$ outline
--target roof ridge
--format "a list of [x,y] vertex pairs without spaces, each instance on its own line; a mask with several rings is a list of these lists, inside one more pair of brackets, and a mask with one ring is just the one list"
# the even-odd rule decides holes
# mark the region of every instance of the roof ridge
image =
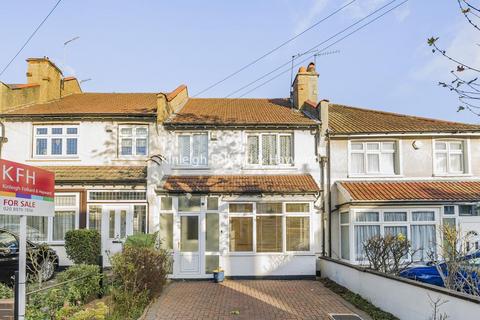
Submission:
[[231,98],[213,97],[190,97],[189,100],[287,100],[290,98]]
[[370,109],[358,107],[342,104],[332,103],[332,105],[340,107],[358,110],[362,111],[371,112],[388,115],[392,115],[402,117],[409,118],[413,118],[421,120],[429,121],[434,122],[440,122],[444,123],[461,125],[474,126],[480,128],[480,124],[475,124],[459,122],[432,118],[424,117],[413,115],[403,114],[395,112],[386,111],[380,110]]

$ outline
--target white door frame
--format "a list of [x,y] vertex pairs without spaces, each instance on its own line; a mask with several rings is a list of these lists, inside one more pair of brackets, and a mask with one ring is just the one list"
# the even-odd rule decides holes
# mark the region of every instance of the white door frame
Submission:
[[[176,213],[174,216],[174,225],[173,232],[174,240],[173,249],[174,255],[173,278],[207,278],[212,276],[205,274],[205,240],[206,236],[205,213],[203,210],[201,212],[189,213]],[[181,252],[181,218],[186,216],[194,216],[198,217],[198,236],[199,240],[198,247],[198,251],[190,253],[191,252]],[[191,263],[195,259],[197,259],[197,263],[196,270],[188,271],[188,267],[195,267],[194,265],[188,266],[182,264],[186,263],[189,259]]]
[[[101,228],[102,248],[102,253],[105,266],[110,266],[110,261],[109,256],[121,250],[126,237],[133,234],[133,206],[129,204],[102,204]],[[120,234],[121,230],[121,216],[120,212],[124,209],[126,213],[125,222],[125,233],[124,237]],[[114,232],[113,239],[110,235],[110,212],[115,211],[114,220]]]

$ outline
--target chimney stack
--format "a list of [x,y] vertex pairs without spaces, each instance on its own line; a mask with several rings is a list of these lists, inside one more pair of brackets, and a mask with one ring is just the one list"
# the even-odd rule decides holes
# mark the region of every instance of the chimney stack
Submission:
[[304,66],[300,67],[292,86],[293,89],[291,98],[293,103],[293,106],[297,109],[302,109],[306,101],[310,101],[315,105],[317,104],[318,96],[318,79],[319,75],[315,69],[315,65],[312,61],[306,68]]
[[55,100],[60,99],[61,95],[61,89],[62,71],[47,57],[42,58],[31,58],[27,59],[28,66],[27,73],[27,84],[37,84],[40,86],[39,99],[38,103],[43,103]]

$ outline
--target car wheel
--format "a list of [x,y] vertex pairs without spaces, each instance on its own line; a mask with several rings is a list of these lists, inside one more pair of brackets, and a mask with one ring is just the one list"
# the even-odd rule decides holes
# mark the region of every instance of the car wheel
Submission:
[[42,281],[47,281],[54,277],[53,276],[55,271],[55,265],[53,261],[51,260],[45,260],[41,263],[41,267],[40,274],[41,272]]

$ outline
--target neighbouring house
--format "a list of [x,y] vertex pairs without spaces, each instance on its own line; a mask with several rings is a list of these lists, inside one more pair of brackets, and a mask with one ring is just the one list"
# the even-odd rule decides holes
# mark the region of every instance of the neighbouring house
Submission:
[[[4,134],[8,140],[2,147],[2,157],[14,161],[45,168],[54,172],[56,181],[55,206],[55,217],[28,217],[28,233],[30,239],[49,243],[59,254],[61,266],[69,263],[64,251],[64,235],[69,230],[80,228],[98,229],[101,234],[104,255],[118,251],[121,247],[121,239],[128,235],[148,230],[147,161],[152,151],[157,148],[158,140],[156,134],[157,104],[160,99],[156,93],[83,93],[76,78],[64,78],[60,69],[49,58],[28,59],[27,84],[13,85],[0,83],[0,108]],[[18,223],[18,216],[0,216],[0,226],[15,230]]]
[[372,236],[403,233],[411,242],[413,250],[418,250],[413,258],[417,260],[427,260],[434,254],[438,253],[441,236],[439,225],[448,224],[460,228],[463,234],[470,234],[469,249],[479,249],[480,219],[480,126],[422,118],[340,105],[329,104],[329,129],[326,139],[330,168],[327,179],[330,191],[331,256],[355,263],[365,263],[363,243]]
[[[109,255],[120,250],[123,240],[130,234],[159,231],[163,247],[173,252],[173,278],[207,278],[215,268],[224,268],[226,276],[315,276],[318,255],[327,255],[354,263],[364,263],[363,242],[373,235],[404,234],[418,251],[414,259],[426,259],[440,241],[439,226],[443,223],[454,225],[473,236],[480,234],[480,126],[421,118],[345,106],[318,99],[318,76],[313,63],[298,70],[289,98],[271,99],[190,98],[185,84],[168,93],[84,93],[75,77],[63,77],[61,70],[47,58],[28,59],[27,84],[0,84],[0,105],[2,132],[0,151],[3,158],[46,168],[56,173],[55,218],[28,218],[28,233],[31,240],[48,242],[58,251],[62,265],[69,265],[64,249],[65,231],[80,228],[98,229],[102,237],[102,251],[108,266]],[[0,226],[16,230],[18,217],[0,215]],[[470,248],[479,248],[479,238],[472,237]]]

